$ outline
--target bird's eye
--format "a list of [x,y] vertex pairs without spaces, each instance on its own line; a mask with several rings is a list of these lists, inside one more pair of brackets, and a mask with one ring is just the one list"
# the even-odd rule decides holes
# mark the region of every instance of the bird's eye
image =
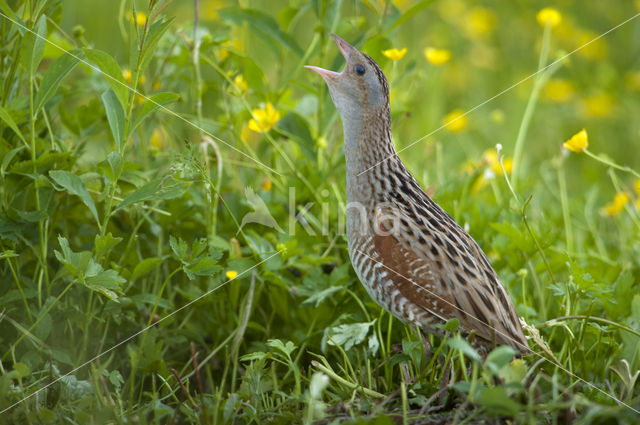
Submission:
[[366,70],[364,66],[360,64],[357,64],[354,69],[357,74],[361,76],[365,74]]

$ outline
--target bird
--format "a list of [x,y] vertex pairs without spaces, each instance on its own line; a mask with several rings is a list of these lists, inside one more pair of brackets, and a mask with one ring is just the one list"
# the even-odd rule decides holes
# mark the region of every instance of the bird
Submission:
[[499,345],[509,345],[520,355],[530,351],[513,303],[483,251],[471,236],[446,212],[427,195],[404,165],[395,150],[392,137],[388,81],[378,64],[371,58],[336,35],[331,34],[347,64],[340,73],[313,66],[305,66],[323,78],[343,124],[347,201],[346,231],[349,256],[356,274],[372,299],[398,319],[418,326],[422,333],[442,335],[443,324],[452,319],[458,319],[460,333],[471,338],[473,346],[484,354]]

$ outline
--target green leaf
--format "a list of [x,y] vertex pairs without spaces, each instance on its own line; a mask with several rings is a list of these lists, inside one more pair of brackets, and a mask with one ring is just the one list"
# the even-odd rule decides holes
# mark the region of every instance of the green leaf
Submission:
[[280,45],[299,56],[302,57],[304,52],[291,36],[281,30],[276,20],[263,12],[252,9],[245,9],[234,7],[229,7],[218,10],[218,14],[225,20],[240,26],[245,21],[249,24],[249,28],[254,31],[271,39],[276,45]]
[[17,362],[13,364],[13,368],[17,373],[17,377],[20,378],[28,376],[31,372],[30,369],[27,364],[19,362]]
[[290,112],[281,120],[277,123],[277,129],[289,137],[299,142],[298,145],[307,157],[307,158],[315,160],[316,156],[315,149],[315,143],[311,134],[307,121],[296,113]]
[[103,51],[95,49],[84,48],[83,50],[88,59],[95,64],[104,75],[120,103],[120,104],[123,109],[127,106],[128,102],[129,91],[130,89],[125,80],[121,69],[117,62],[110,55]]
[[423,0],[410,8],[401,14],[397,20],[389,22],[391,25],[388,26],[385,31],[388,35],[391,31],[399,26],[406,21],[414,16],[428,6],[432,4],[436,0]]
[[526,375],[528,370],[525,362],[521,359],[515,359],[507,365],[501,368],[499,373],[499,377],[504,380],[505,383],[518,383],[522,381]]
[[251,361],[264,359],[268,357],[268,354],[264,352],[257,351],[252,353],[247,354],[240,357],[239,360],[244,361]]
[[459,319],[455,318],[452,318],[447,321],[444,326],[447,331],[452,333],[458,330],[458,329],[460,325]]
[[159,108],[162,108],[178,100],[180,96],[178,94],[166,92],[162,92],[156,94],[145,100],[145,102],[142,107],[140,111],[136,116],[132,127],[129,133],[132,133],[147,117],[150,114]]
[[79,196],[82,202],[89,208],[99,226],[100,223],[98,214],[93,200],[81,179],[76,175],[70,172],[63,170],[53,170],[49,172],[49,176],[59,185],[72,194]]
[[111,269],[102,271],[95,276],[91,276],[86,279],[86,286],[100,286],[110,290],[120,290],[122,282],[123,283],[127,281],[114,270]]
[[112,173],[112,181],[116,180],[120,177],[122,170],[122,155],[118,152],[114,151],[108,155],[107,160],[110,166]]
[[222,269],[216,262],[213,258],[207,256],[200,259],[192,265],[184,268],[186,273],[188,269],[188,272],[194,275],[205,276],[212,276],[217,273]]
[[34,110],[34,114],[37,115],[39,111],[44,105],[55,93],[61,81],[75,68],[79,61],[77,55],[81,53],[78,49],[70,52],[72,54],[64,54],[54,61],[44,74],[43,78],[36,95]]
[[114,212],[135,203],[145,201],[151,201],[167,199],[173,199],[182,195],[190,184],[189,182],[176,181],[171,179],[160,178],[151,181],[128,195],[114,210]]
[[170,246],[172,250],[176,256],[179,260],[184,262],[186,258],[188,247],[187,243],[181,238],[176,239],[172,234],[170,237]]
[[499,346],[490,352],[485,361],[485,365],[489,368],[494,375],[496,375],[499,373],[500,369],[509,364],[513,358],[515,353],[514,349],[509,346]]
[[[12,129],[17,135],[26,146],[27,142],[19,129],[17,125],[8,111],[0,106],[0,119]],[[3,160],[3,173],[4,171],[5,160]]]
[[116,245],[124,239],[120,237],[114,237],[110,231],[108,234],[104,236],[96,235],[94,240],[95,254],[96,258],[99,258],[107,253]]
[[501,415],[512,416],[517,415],[520,410],[520,405],[511,399],[509,397],[506,388],[502,387],[491,387],[487,388],[482,388],[474,399],[474,401],[478,404],[487,408],[490,413]]
[[135,203],[144,201],[162,199],[158,196],[162,186],[163,179],[155,179],[136,190],[127,196],[114,210],[114,212],[127,206]]
[[374,320],[370,322],[345,324],[336,326],[328,329],[325,335],[328,344],[341,346],[346,352],[355,345],[362,343],[365,340],[370,329],[376,321]]
[[453,348],[461,352],[471,359],[479,362],[482,360],[480,356],[467,341],[459,336],[455,336],[457,337],[447,340],[448,345]]
[[290,357],[291,353],[297,348],[293,342],[289,341],[285,345],[281,340],[277,339],[271,339],[267,341],[267,346],[268,346],[282,352],[288,357]]
[[137,264],[134,269],[130,279],[133,281],[134,280],[145,275],[162,263],[162,258],[146,258]]
[[56,257],[67,269],[74,277],[78,276],[82,278],[88,272],[93,275],[102,270],[101,267],[94,262],[91,254],[89,251],[73,252],[70,248],[68,240],[60,235],[58,239],[61,248],[61,252],[54,249],[54,254]]
[[[2,160],[0,167],[0,175],[3,179],[4,178],[6,170],[14,157],[18,153],[22,150],[25,149],[25,146],[20,146],[11,150],[5,154]],[[1,107],[0,109],[0,115],[1,113]]]
[[138,72],[142,74],[156,51],[155,47],[159,41],[168,29],[173,21],[173,18],[167,20],[163,19],[156,21],[151,25],[145,38],[142,55],[139,62]]
[[125,120],[124,111],[118,99],[113,90],[107,90],[102,94],[102,98],[106,111],[107,117],[118,152],[122,152],[123,145],[125,134]]
[[22,64],[30,75],[34,75],[41,61],[43,56],[47,32],[46,15],[42,14],[34,26],[33,30],[27,32],[22,42],[21,56]]

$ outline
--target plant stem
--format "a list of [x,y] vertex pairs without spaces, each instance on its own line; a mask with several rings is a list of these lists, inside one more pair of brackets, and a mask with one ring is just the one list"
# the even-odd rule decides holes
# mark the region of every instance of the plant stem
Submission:
[[615,163],[609,159],[602,157],[591,152],[587,148],[582,152],[590,157],[608,166],[631,174],[637,178],[640,178],[640,173],[631,168],[627,166],[622,166]]
[[530,96],[528,100],[515,143],[513,161],[512,174],[513,186],[517,189],[522,165],[523,146],[528,130],[538,99],[540,91],[551,72],[551,69],[542,71],[546,65],[550,41],[551,29],[550,25],[546,25],[543,34],[542,46],[538,66],[538,70]]

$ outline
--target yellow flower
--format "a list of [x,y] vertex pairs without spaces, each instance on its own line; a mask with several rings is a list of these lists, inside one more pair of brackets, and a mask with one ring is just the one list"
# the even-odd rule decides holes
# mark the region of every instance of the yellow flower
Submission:
[[436,2],[438,11],[443,18],[448,21],[456,23],[460,21],[460,19],[465,13],[468,8],[467,3],[463,0],[446,0],[448,1]]
[[261,186],[264,191],[271,191],[272,187],[272,182],[270,178],[266,176],[261,185]]
[[634,72],[630,72],[625,75],[625,82],[627,86],[630,90],[636,91],[640,91],[640,71],[632,71]]
[[542,9],[537,13],[536,17],[538,24],[544,28],[548,25],[551,29],[555,27],[562,21],[562,15],[555,9],[548,7]]
[[[132,74],[131,70],[127,69],[122,70],[122,74],[125,80],[128,84],[132,84]],[[140,75],[139,80],[138,80],[140,84],[144,84],[146,82],[146,78],[143,74],[141,77]]]
[[266,133],[279,121],[280,117],[280,113],[274,109],[273,105],[269,101],[266,105],[265,109],[254,109],[252,112],[254,117],[249,122],[249,129],[255,132],[262,133]]
[[567,80],[561,79],[550,79],[546,84],[544,93],[546,98],[554,102],[560,103],[564,103],[570,101],[573,96],[575,92],[575,87],[573,83]]
[[236,87],[241,93],[245,92],[248,88],[247,82],[243,78],[242,74],[238,74],[233,80],[234,83]]
[[316,141],[316,145],[318,148],[323,149],[327,147],[328,143],[326,138],[321,136]]
[[424,54],[426,58],[432,65],[437,66],[443,65],[449,61],[451,57],[451,52],[447,50],[443,49],[437,49],[432,47],[428,47],[424,50]]
[[578,54],[590,60],[599,60],[604,58],[607,54],[607,44],[603,38],[595,38],[599,35],[590,31],[582,31],[578,34],[576,43],[577,47],[585,46],[577,51]]
[[495,21],[496,19],[494,13],[488,9],[480,7],[473,9],[469,14],[465,23],[466,34],[473,39],[482,39],[493,32],[495,25]]
[[636,209],[640,210],[640,199],[639,197],[636,201]]
[[471,189],[471,193],[473,194],[477,194],[479,192],[488,185],[489,181],[495,177],[495,175],[488,170],[486,170],[481,176],[477,178],[473,185]]
[[629,197],[624,191],[616,193],[612,202],[606,205],[604,209],[604,213],[609,216],[614,216],[618,214],[623,210],[625,206],[629,201]]
[[158,127],[154,129],[154,130],[149,140],[149,142],[152,148],[159,151],[164,150],[165,146],[166,148],[168,138],[166,133],[162,127]]
[[602,117],[606,116],[610,114],[613,108],[614,104],[614,99],[612,95],[604,92],[602,93],[584,98],[583,103],[583,110],[586,115],[592,117]]
[[229,57],[229,50],[225,48],[220,48],[216,50],[215,49],[214,53],[217,62],[222,62]]
[[468,121],[466,116],[463,111],[459,109],[455,109],[444,117],[443,124],[447,130],[454,133],[463,131],[467,127]]
[[162,85],[160,81],[156,80],[157,81],[154,81],[152,85],[152,89],[158,91],[156,90],[160,90],[162,87]]
[[[497,153],[496,149],[487,149],[483,154],[483,158],[486,162],[490,170],[495,174],[502,174],[502,169],[499,162]],[[513,166],[513,158],[503,158],[503,164],[505,171],[509,174],[511,173]]]
[[634,185],[634,189],[637,194],[640,195],[640,179],[639,179],[635,181]]
[[562,144],[565,148],[573,152],[579,153],[585,150],[588,146],[588,135],[585,129],[583,129],[577,133],[565,142]]
[[225,275],[229,280],[233,280],[234,279],[238,276],[238,272],[235,270],[228,270]]
[[147,20],[147,15],[142,12],[137,12],[135,18],[135,20],[132,12],[128,12],[127,16],[129,20],[139,26],[144,26]]
[[504,122],[505,116],[504,112],[500,109],[495,109],[491,111],[490,116],[491,121],[492,121],[497,124],[501,124]]
[[398,48],[394,48],[390,49],[381,51],[383,55],[389,59],[393,61],[395,61],[399,60],[403,58],[407,52],[407,48],[397,49]]

